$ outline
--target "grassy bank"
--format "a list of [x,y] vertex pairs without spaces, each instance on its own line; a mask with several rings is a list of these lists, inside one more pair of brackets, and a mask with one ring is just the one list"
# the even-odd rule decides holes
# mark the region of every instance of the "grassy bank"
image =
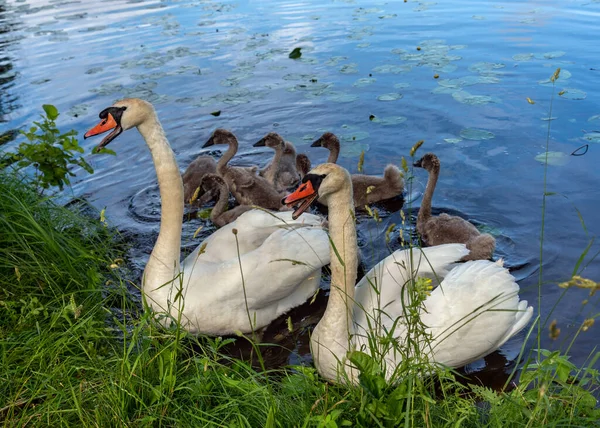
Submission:
[[6,426],[254,426],[420,426],[589,426],[597,423],[600,414],[593,395],[600,381],[593,355],[584,369],[570,365],[566,356],[542,352],[538,360],[531,360],[522,375],[520,385],[509,392],[496,392],[483,387],[468,388],[460,384],[451,371],[439,372],[437,376],[425,377],[407,373],[397,385],[387,385],[376,365],[365,362],[359,387],[332,386],[322,381],[311,367],[294,367],[278,371],[254,370],[246,363],[221,354],[221,340],[190,336],[178,329],[163,330],[130,299],[129,284],[116,266],[125,253],[112,231],[94,216],[85,215],[81,209],[66,209],[43,197],[11,175],[1,175],[0,184],[0,418]]

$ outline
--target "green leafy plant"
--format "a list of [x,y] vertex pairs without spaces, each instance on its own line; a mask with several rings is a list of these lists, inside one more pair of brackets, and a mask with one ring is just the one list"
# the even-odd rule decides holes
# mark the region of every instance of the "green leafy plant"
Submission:
[[76,154],[85,152],[76,139],[77,131],[73,130],[63,133],[58,129],[55,122],[59,115],[58,109],[52,105],[46,103],[43,107],[45,115],[41,115],[41,121],[34,121],[32,126],[26,131],[19,131],[27,139],[18,146],[16,153],[7,153],[0,160],[0,167],[16,166],[17,169],[23,169],[32,166],[36,169],[33,182],[41,191],[56,186],[62,191],[65,184],[70,185],[70,177],[76,175],[69,169],[75,166],[79,166],[89,173],[93,173],[92,167],[81,157]]

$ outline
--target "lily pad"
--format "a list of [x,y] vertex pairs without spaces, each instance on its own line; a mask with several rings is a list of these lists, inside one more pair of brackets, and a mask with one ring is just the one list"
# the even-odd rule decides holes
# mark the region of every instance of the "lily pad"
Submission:
[[474,128],[466,128],[460,131],[460,135],[463,139],[474,140],[483,140],[492,139],[496,137],[492,132],[480,129]]
[[403,116],[379,117],[375,116],[371,121],[379,124],[383,126],[397,125],[402,123],[406,121],[408,119],[407,118]]
[[357,95],[340,92],[331,92],[327,98],[328,100],[341,103],[346,103],[355,101],[359,98]]
[[403,95],[399,93],[386,93],[388,94],[383,94],[377,97],[378,100],[383,101],[394,101],[403,98]]
[[361,78],[354,82],[353,85],[355,87],[362,87],[370,85],[376,82],[376,78]]
[[552,59],[561,57],[565,55],[567,53],[563,51],[554,51],[550,52],[544,53],[538,56],[537,54],[536,57],[536,58],[545,59]]
[[372,69],[373,74],[374,73],[386,74],[389,73],[394,74],[398,74],[404,72],[409,72],[413,69],[411,65],[397,65],[387,64],[385,65],[378,66]]
[[496,70],[501,69],[505,67],[505,64],[501,63],[481,62],[477,62],[468,67],[469,71],[481,73],[493,73],[495,69]]
[[537,155],[534,159],[539,162],[543,164],[547,163],[548,165],[561,166],[565,165],[568,161],[569,155],[563,152],[549,151],[546,156],[546,153],[541,153]]
[[344,56],[334,56],[324,63],[325,65],[332,66],[336,65],[340,62],[348,59],[348,57]]
[[87,74],[95,74],[103,71],[105,69],[102,67],[93,67],[89,69],[84,73]]
[[452,93],[452,97],[457,101],[465,104],[472,105],[483,105],[495,102],[493,98],[489,96],[479,95],[475,95],[470,93],[466,91],[457,91]]
[[402,89],[410,87],[410,83],[397,83],[392,86],[396,89]]
[[519,54],[513,55],[512,59],[520,62],[529,61],[533,59],[534,58],[534,54],[532,53],[522,53],[524,54]]
[[352,64],[346,64],[342,66],[339,70],[341,73],[346,74],[353,74],[358,73],[358,65],[354,63],[350,63]]
[[74,117],[77,117],[85,115],[90,107],[92,107],[88,104],[83,103],[83,104],[76,105],[71,107],[67,113],[67,115]]
[[370,148],[369,143],[363,143],[357,142],[347,143],[347,142],[342,145],[340,155],[345,158],[356,158],[360,156],[362,152],[368,152]]
[[455,144],[460,142],[463,141],[463,138],[445,138],[444,141],[448,143]]
[[348,142],[361,141],[366,139],[371,135],[367,132],[363,131],[357,131],[347,134],[345,134],[340,137],[342,141]]
[[600,132],[590,132],[592,133],[587,133],[582,137],[583,139],[593,143],[600,143]]
[[569,88],[565,88],[558,94],[563,98],[573,100],[582,100],[586,98],[587,96],[586,92],[576,89]]
[[600,114],[592,116],[586,121],[591,122],[596,121],[600,121]]
[[[568,79],[572,76],[571,72],[565,69],[561,69],[561,70],[558,77],[555,81],[564,81]],[[548,78],[537,82],[541,85],[549,86],[552,86],[553,82]]]

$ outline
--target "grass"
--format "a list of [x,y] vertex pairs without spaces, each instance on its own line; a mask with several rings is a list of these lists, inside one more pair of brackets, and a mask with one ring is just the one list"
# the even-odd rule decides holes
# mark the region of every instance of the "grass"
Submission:
[[[597,402],[600,374],[596,368],[600,353],[591,354],[587,362],[579,367],[571,363],[567,354],[537,349],[522,352],[526,362],[515,371],[501,392],[481,386],[467,384],[456,371],[434,368],[419,358],[419,324],[416,320],[406,342],[411,348],[403,365],[396,370],[394,382],[387,382],[378,356],[356,351],[349,358],[360,370],[358,386],[331,385],[323,381],[312,367],[296,366],[276,370],[254,369],[249,363],[226,355],[223,349],[231,341],[251,338],[224,339],[191,336],[177,327],[162,328],[148,311],[140,310],[125,269],[118,266],[126,251],[117,234],[99,220],[100,215],[82,203],[66,208],[43,196],[15,174],[0,173],[0,358],[0,421],[7,426],[199,426],[334,427],[345,426],[488,427],[597,426],[600,413]],[[539,314],[528,334],[538,339],[544,334],[542,319],[549,320],[552,314]],[[570,286],[590,288],[592,296],[599,284],[575,278],[563,284],[567,293]],[[415,294],[405,316],[414,318],[415,308],[423,301]],[[592,326],[586,319],[577,334]],[[382,344],[380,338],[374,338],[373,350]],[[254,345],[259,356],[263,346]],[[566,349],[573,346],[576,334]]]
[[4,175],[1,180],[0,237],[0,332],[0,418],[6,426],[282,426],[542,426],[591,426],[600,416],[594,396],[600,380],[594,368],[599,355],[594,356],[584,368],[574,367],[564,355],[542,351],[542,358],[529,364],[518,387],[508,392],[496,392],[480,386],[463,387],[454,371],[439,371],[436,376],[422,377],[407,368],[396,384],[387,383],[378,365],[367,353],[352,356],[361,370],[360,385],[351,388],[326,384],[311,367],[292,367],[280,370],[255,370],[247,363],[224,355],[221,350],[228,340],[190,336],[175,327],[166,330],[158,326],[148,312],[139,311],[120,269],[113,269],[115,259],[123,256],[123,249],[114,233],[96,218],[56,205],[52,200],[43,198],[13,177]]

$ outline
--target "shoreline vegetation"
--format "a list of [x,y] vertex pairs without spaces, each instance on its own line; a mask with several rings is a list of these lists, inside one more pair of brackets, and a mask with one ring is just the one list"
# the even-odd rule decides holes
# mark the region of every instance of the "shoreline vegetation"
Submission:
[[[592,328],[596,316],[586,319],[563,352],[540,349],[541,338],[545,333],[557,338],[560,332],[550,313],[537,312],[535,321],[527,328],[518,363],[500,392],[480,385],[466,385],[457,371],[433,367],[422,361],[406,359],[393,382],[386,381],[377,357],[354,351],[351,361],[361,370],[358,386],[331,385],[320,378],[313,367],[297,365],[279,369],[266,369],[262,355],[266,346],[246,337],[224,339],[190,335],[175,324],[163,328],[149,311],[144,311],[132,290],[138,285],[128,279],[126,264],[127,245],[95,209],[83,202],[61,206],[42,192],[50,187],[68,185],[68,169],[65,165],[66,175],[47,177],[36,172],[33,177],[5,168],[0,173],[0,367],[0,420],[7,426],[263,426],[267,427],[414,426],[418,427],[597,426],[600,415],[597,400],[600,384],[600,373],[596,368],[600,352],[594,351],[580,367],[570,362],[568,355],[580,333]],[[592,297],[600,284],[577,275],[590,247],[585,249],[568,282],[559,284],[568,292],[570,287],[588,288]],[[229,356],[224,350],[234,340],[251,342],[258,365]],[[73,133],[65,133],[62,146],[70,155],[57,157],[85,168],[72,154],[80,149],[72,144]],[[58,111],[45,108],[48,122],[58,118]],[[30,130],[30,144],[36,144],[35,131]],[[525,348],[535,337],[536,349]]]

